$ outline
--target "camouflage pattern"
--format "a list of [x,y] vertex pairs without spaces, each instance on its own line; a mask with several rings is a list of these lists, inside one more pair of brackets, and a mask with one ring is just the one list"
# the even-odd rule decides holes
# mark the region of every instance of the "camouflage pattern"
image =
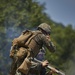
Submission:
[[17,70],[15,74],[16,75],[40,75],[40,72],[42,68],[42,65],[39,63],[33,61],[30,69],[28,73],[29,74],[24,74],[21,72]]
[[42,68],[42,65],[39,63],[33,61],[33,62],[29,71],[28,75],[40,75],[40,72]]
[[[29,44],[28,44],[28,47],[29,49],[28,49],[27,57],[26,58],[31,62],[31,56],[32,58],[36,57],[43,45],[46,46],[50,52],[54,52],[56,50],[56,48],[53,43],[46,38],[46,35],[44,35],[41,31],[38,30],[34,31],[35,32],[35,35],[36,33],[39,32],[39,34],[36,35],[35,37],[33,37],[33,39],[30,40]],[[43,24],[39,25],[40,28],[43,28],[43,30],[47,31],[49,33],[51,32],[51,29],[50,26],[44,23]],[[16,75],[23,75],[23,74],[17,72]],[[18,66],[18,63],[20,63],[21,61],[20,59],[19,62],[17,63]],[[19,64],[20,66],[23,63]],[[46,25],[46,27],[42,27]],[[37,65],[35,65],[35,67],[37,67]],[[34,66],[31,64],[31,66]],[[25,63],[28,62],[26,61]],[[29,72],[29,69],[28,72]],[[45,25],[44,24],[45,24]],[[26,65],[25,66],[26,66]],[[18,68],[18,67],[17,67]],[[29,68],[30,69],[30,68]],[[25,75],[25,74],[24,74]]]
[[45,31],[50,34],[51,33],[51,29],[50,25],[47,24],[47,23],[43,23],[39,25],[38,28],[40,28],[44,30]]
[[[57,49],[56,48],[51,40],[50,42],[43,33],[39,33],[41,34],[36,34],[38,35],[34,37],[31,41],[28,46],[32,51],[34,55],[34,57],[38,54],[43,45],[47,47],[49,51],[53,52]],[[38,31],[37,29],[36,33]],[[40,32],[41,32],[41,31],[40,30]]]

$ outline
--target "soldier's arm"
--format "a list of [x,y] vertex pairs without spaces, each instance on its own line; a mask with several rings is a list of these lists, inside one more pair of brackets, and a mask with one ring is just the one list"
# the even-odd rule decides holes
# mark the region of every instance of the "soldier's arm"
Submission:
[[51,40],[49,37],[49,40],[46,36],[42,35],[44,36],[41,38],[43,38],[43,42],[45,46],[50,50],[48,51],[55,52],[56,51],[56,47],[55,46]]

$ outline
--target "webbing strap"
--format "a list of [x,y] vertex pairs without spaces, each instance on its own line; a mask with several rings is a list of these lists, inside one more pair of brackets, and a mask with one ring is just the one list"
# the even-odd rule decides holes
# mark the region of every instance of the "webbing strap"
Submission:
[[[33,31],[32,34],[33,32],[33,34],[30,39],[29,38],[25,45],[28,46],[33,38],[38,34],[40,34],[42,33],[38,31],[38,32]],[[36,41],[35,40],[35,42],[36,42]]]

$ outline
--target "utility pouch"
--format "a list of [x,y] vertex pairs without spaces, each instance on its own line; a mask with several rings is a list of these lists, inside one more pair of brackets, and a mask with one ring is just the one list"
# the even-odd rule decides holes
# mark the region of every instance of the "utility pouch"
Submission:
[[31,66],[31,63],[28,58],[25,58],[22,64],[19,66],[18,71],[19,71],[27,75]]

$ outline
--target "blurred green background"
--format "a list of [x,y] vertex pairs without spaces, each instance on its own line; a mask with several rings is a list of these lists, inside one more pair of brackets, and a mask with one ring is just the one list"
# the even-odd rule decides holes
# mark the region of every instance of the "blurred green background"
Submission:
[[39,4],[39,2],[34,0],[0,0],[0,75],[8,75],[9,73],[11,62],[12,61],[9,56],[9,52],[10,52],[11,45],[13,38],[14,38],[20,35],[22,31],[28,29],[35,30],[40,23],[46,22],[46,23],[50,24],[51,28],[52,28],[52,32],[51,37],[52,40],[56,46],[57,50],[54,54],[48,52],[48,49],[46,52],[46,59],[53,65],[58,68],[62,70],[67,74],[65,75],[75,75],[74,68],[75,70],[75,63],[74,65],[75,61],[75,28],[74,30],[71,24],[70,24],[66,26],[61,23],[56,22],[51,19],[46,12],[43,11],[46,10],[45,5],[43,4]]

